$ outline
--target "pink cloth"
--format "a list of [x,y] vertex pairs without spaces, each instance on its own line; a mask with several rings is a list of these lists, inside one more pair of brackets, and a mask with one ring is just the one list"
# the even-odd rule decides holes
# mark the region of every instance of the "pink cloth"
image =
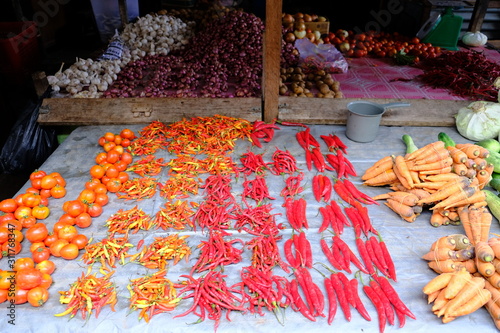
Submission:
[[[401,66],[395,65],[392,59],[382,58],[348,58],[349,65],[349,69],[347,73],[333,75],[336,80],[340,82],[340,88],[345,98],[379,98],[402,99],[428,99],[463,100],[463,98],[450,94],[447,89],[437,89],[424,85],[419,81],[413,79],[418,75],[422,73],[422,70],[409,66]],[[500,64],[500,53],[495,50],[477,48],[476,50],[480,50],[484,51],[487,58]],[[397,81],[400,79],[410,80],[412,81]]]

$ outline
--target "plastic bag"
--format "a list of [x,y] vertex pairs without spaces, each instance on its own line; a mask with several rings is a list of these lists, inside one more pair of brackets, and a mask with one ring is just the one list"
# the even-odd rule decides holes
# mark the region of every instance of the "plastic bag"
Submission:
[[43,97],[36,100],[30,100],[20,115],[13,127],[0,153],[0,168],[3,173],[12,174],[28,173],[40,167],[43,163],[58,146],[57,136],[54,128],[40,126],[37,121],[40,107]]
[[329,73],[346,73],[348,69],[348,63],[340,51],[332,44],[315,44],[306,38],[305,38],[295,40],[295,46],[298,50],[300,55],[299,64],[305,72],[313,71],[318,69],[323,70]]

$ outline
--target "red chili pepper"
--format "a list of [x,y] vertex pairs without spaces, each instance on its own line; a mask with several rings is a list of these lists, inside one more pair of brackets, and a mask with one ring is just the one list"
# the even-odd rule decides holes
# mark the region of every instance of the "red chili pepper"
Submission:
[[416,319],[415,315],[411,311],[404,303],[399,296],[397,292],[391,284],[387,278],[375,275],[373,278],[377,281],[384,293],[387,297],[392,305],[398,310],[402,312],[405,315],[413,319]]
[[360,260],[355,254],[349,246],[348,248],[350,252],[350,257],[351,263],[352,263],[361,271],[366,274],[369,274],[368,270],[366,268]]
[[284,244],[284,251],[285,257],[291,267],[296,268],[299,266],[299,265],[296,258],[293,255],[292,250],[293,242],[293,238],[289,238],[291,239],[286,240]]
[[313,176],[312,181],[312,188],[313,194],[316,200],[316,201],[320,202],[322,197],[321,194],[323,189],[322,188],[324,184],[322,184],[323,180],[323,179],[322,175],[318,174],[318,175]]
[[351,291],[353,292],[353,296],[356,304],[355,308],[362,317],[368,321],[371,321],[371,317],[366,309],[359,296],[358,289],[358,280],[354,278],[349,281],[349,282],[351,286]]
[[360,238],[356,238],[355,241],[360,255],[365,267],[369,273],[371,275],[375,273],[374,267],[370,257],[367,251],[364,241]]
[[318,231],[320,233],[326,230],[331,224],[331,217],[329,211],[326,207],[319,207],[319,211],[322,216],[322,223]]
[[355,205],[357,202],[350,192],[348,192],[343,183],[339,180],[338,180],[334,183],[333,187],[335,191],[340,197],[342,199],[347,203],[351,205]]
[[365,247],[373,265],[383,274],[384,274],[384,269],[381,265],[376,254],[375,253],[373,247],[369,239],[365,241]]
[[382,251],[379,243],[377,238],[375,236],[371,236],[368,240],[370,242],[373,249],[375,255],[380,264],[380,265],[383,269],[382,272],[385,276],[389,276],[388,266],[385,260],[385,257]]
[[386,262],[388,266],[389,278],[390,278],[394,281],[397,281],[396,270],[393,260],[385,242],[386,241],[381,240],[379,243],[384,256]]
[[309,226],[306,214],[307,208],[307,201],[303,198],[299,198],[301,199],[296,200],[293,202],[294,208],[294,214],[296,215],[297,221],[297,226],[300,228],[304,228],[308,230]]
[[351,285],[349,282],[349,280],[345,274],[341,272],[337,272],[337,276],[343,287],[347,301],[352,307],[356,308],[356,304],[353,292],[351,289]]
[[278,120],[277,122],[282,125],[285,126],[298,126],[306,128],[309,126],[306,125],[301,123],[295,122],[280,121]]
[[387,321],[390,325],[394,325],[395,321],[395,314],[394,309],[391,304],[387,296],[383,291],[380,286],[375,280],[371,280],[370,285],[374,291],[380,299],[384,307],[386,316],[387,317]]
[[330,278],[326,277],[324,279],[324,283],[325,289],[327,293],[327,297],[329,306],[327,320],[327,321],[330,326],[335,317],[337,310],[338,306],[337,297],[336,299],[335,289],[334,289],[332,284]]
[[324,185],[323,190],[321,194],[322,197],[325,202],[329,202],[331,197],[333,186],[332,188],[332,183],[330,178],[326,176],[323,176],[324,181]]
[[333,287],[335,291],[341,308],[347,321],[351,321],[351,312],[349,303],[346,296],[344,288],[339,278],[337,273],[333,273],[330,277],[331,282]]
[[330,203],[332,210],[337,218],[343,223],[340,223],[346,226],[351,226],[347,218],[342,211],[342,210],[339,205],[336,201],[332,200]]
[[313,156],[312,152],[308,149],[306,151],[305,149],[306,165],[308,170],[310,171],[312,170]]
[[336,143],[331,134],[327,135],[320,135],[320,138],[322,138],[327,146],[329,151],[332,152],[339,148],[338,147]]
[[379,205],[379,203],[366,194],[360,191],[351,181],[347,179],[343,179],[342,181],[345,187],[352,195],[355,198],[359,201],[366,204],[375,204]]
[[306,237],[306,236],[305,232],[301,232],[299,235],[299,240],[301,251],[299,251],[303,254],[304,260],[304,261],[303,265],[308,268],[312,268],[313,264],[312,250],[311,245],[309,241]]
[[386,313],[385,308],[380,298],[376,292],[375,292],[371,286],[367,285],[365,285],[364,287],[363,285],[363,290],[372,303],[375,307],[378,315],[379,325],[379,333],[383,333],[385,329],[387,321],[387,317]]
[[347,154],[347,147],[341,139],[336,135],[332,135],[332,138],[336,144],[337,147],[345,154]]
[[332,266],[338,270],[342,270],[344,268],[343,267],[334,255],[332,251],[328,245],[325,239],[321,238],[323,239],[320,239],[320,246],[327,259]]
[[325,159],[319,147],[314,147],[312,150],[312,160],[316,168],[319,172],[324,172],[325,170],[326,164]]
[[296,279],[293,279],[290,284],[290,292],[292,296],[293,301],[292,301],[295,306],[302,314],[303,316],[312,321],[316,321],[316,319],[311,313],[309,309],[302,298],[298,290],[298,284]]
[[350,265],[351,261],[350,256],[351,252],[348,245],[337,235],[333,235],[333,244],[338,247],[341,253],[344,260],[344,270],[348,272],[349,273],[351,273]]
[[343,233],[344,227],[344,223],[341,221],[339,219],[334,211],[334,209],[331,204],[325,206],[325,207],[328,212],[328,216],[329,215],[332,228],[334,230],[334,234],[340,235]]
[[355,233],[355,237],[357,237],[357,238],[361,237],[362,229],[361,224],[362,226],[362,222],[360,218],[356,213],[356,209],[353,207],[345,207],[344,210],[347,216],[352,223]]

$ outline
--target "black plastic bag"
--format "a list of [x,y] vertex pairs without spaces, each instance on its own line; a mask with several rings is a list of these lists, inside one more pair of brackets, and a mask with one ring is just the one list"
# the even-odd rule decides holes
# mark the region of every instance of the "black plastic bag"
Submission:
[[8,174],[14,174],[29,173],[41,166],[44,162],[58,146],[57,135],[55,129],[51,127],[41,126],[37,121],[41,104],[48,92],[36,100],[30,100],[22,111],[12,128],[8,137],[0,153],[0,172]]

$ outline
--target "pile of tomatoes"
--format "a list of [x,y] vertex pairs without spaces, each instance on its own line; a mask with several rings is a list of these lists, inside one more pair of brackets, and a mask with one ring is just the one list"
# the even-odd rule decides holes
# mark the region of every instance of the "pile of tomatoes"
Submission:
[[335,32],[331,32],[326,36],[322,38],[324,43],[334,45],[347,57],[358,57],[372,56],[382,58],[386,57],[391,58],[395,57],[398,52],[402,51],[411,56],[415,56],[415,62],[427,58],[432,58],[438,55],[442,52],[441,48],[428,43],[422,43],[418,37],[410,37],[404,36],[396,32],[392,33],[382,32],[375,32],[357,33],[340,29]]
[[[118,134],[109,132],[100,138],[98,143],[105,150],[97,154],[95,158],[96,164],[89,169],[90,178],[76,198],[65,201],[62,206],[63,213],[50,229],[43,221],[50,215],[49,198],[59,199],[66,196],[66,181],[58,172],[48,173],[42,170],[36,170],[30,174],[30,187],[15,197],[0,201],[0,259],[5,256],[8,260],[9,270],[0,271],[0,303],[7,301],[16,304],[22,304],[28,302],[34,306],[41,306],[48,298],[48,288],[52,282],[50,275],[55,269],[54,263],[50,260],[51,256],[72,260],[77,258],[81,250],[85,249],[89,241],[86,235],[80,233],[79,229],[88,228],[92,223],[92,219],[101,215],[104,207],[109,201],[108,193],[117,192],[129,178],[126,170],[133,158],[127,148],[136,135],[129,129],[124,129]],[[24,239],[31,243],[29,247],[31,257],[18,258],[14,260],[14,256],[21,252]]]

